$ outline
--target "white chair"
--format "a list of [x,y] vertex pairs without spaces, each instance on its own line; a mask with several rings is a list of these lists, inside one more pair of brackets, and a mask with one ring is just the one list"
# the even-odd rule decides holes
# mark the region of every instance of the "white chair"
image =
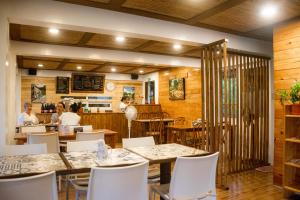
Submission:
[[99,133],[91,132],[77,132],[76,135],[76,141],[81,141],[96,140],[103,139],[103,141],[105,136],[104,132],[97,132]]
[[27,143],[30,144],[40,144],[44,143],[47,144],[47,149],[48,153],[59,153],[60,151],[59,147],[59,143],[58,134],[56,133],[53,133],[49,134],[28,134],[27,137]]
[[195,200],[199,199],[216,200],[216,188],[215,184],[216,176],[216,170],[218,158],[218,152],[211,155],[200,157],[178,157],[175,164],[170,184],[166,185],[152,185],[150,191],[150,196],[155,198],[155,193],[158,193],[163,199],[168,200]]
[[1,199],[6,200],[41,200],[39,199],[48,200],[58,200],[56,180],[55,172],[51,172],[43,174],[34,176],[22,178],[4,179],[0,179],[0,189]]
[[[123,148],[129,148],[143,146],[151,146],[155,145],[155,141],[153,136],[149,136],[149,137],[130,138],[123,138],[122,141]],[[149,166],[148,177],[148,182],[151,183],[155,183],[159,182],[160,178],[160,170],[158,165],[151,165]]]
[[1,148],[0,149],[0,155],[3,156],[23,155],[41,154],[46,154],[47,152],[47,145],[45,144],[27,144],[23,145],[6,145]]
[[87,151],[92,152],[97,151],[98,145],[99,140],[90,140],[86,141],[68,141],[67,144],[67,152],[74,152]]
[[123,138],[122,141],[123,148],[129,148],[143,146],[150,146],[155,145],[155,142],[153,136],[149,136],[149,137],[130,138]]
[[149,162],[145,162],[140,164],[129,166],[124,167],[108,168],[92,168],[89,183],[87,198],[87,200],[148,200],[148,189],[147,184],[148,168]]
[[[69,176],[67,177],[66,188],[66,199],[68,199],[69,193],[69,181],[75,189],[76,193],[76,200],[78,200],[81,193],[83,193],[87,191],[88,187],[89,177],[89,173],[83,173],[81,174],[77,174],[73,176]],[[83,151],[92,152],[97,151],[98,145],[99,140],[91,140],[87,141],[68,141],[67,144],[67,152],[78,152]]]
[[20,127],[20,132],[23,133],[45,133],[46,131],[46,127],[44,126],[24,126]]

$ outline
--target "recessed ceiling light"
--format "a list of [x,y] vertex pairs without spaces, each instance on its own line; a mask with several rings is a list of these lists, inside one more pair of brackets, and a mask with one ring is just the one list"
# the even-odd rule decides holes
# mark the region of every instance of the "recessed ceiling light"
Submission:
[[217,54],[220,54],[220,51],[216,51]]
[[120,43],[125,41],[125,37],[121,36],[118,36],[114,39],[118,42],[120,42]]
[[76,66],[77,70],[81,70],[82,68],[82,66],[77,66],[77,68]]
[[144,73],[144,71],[143,70],[139,70],[139,73]]
[[111,70],[112,72],[116,72],[116,68],[112,67]]
[[6,66],[9,66],[9,62],[7,60],[5,63]]
[[180,44],[174,44],[173,47],[175,50],[180,50],[182,47],[182,45]]
[[55,28],[49,28],[48,32],[49,30],[49,34],[50,33],[54,35],[57,35],[59,33],[59,29]]
[[278,11],[278,7],[276,5],[272,4],[269,4],[265,5],[261,8],[260,15],[265,18],[270,18],[274,17],[277,13]]
[[40,68],[44,67],[44,65],[40,63],[39,62],[38,67],[40,67]]

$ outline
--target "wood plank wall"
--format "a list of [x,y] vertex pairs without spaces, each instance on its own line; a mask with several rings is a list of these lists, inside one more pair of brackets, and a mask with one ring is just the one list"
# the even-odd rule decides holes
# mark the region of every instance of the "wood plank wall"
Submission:
[[279,26],[275,28],[273,33],[274,47],[273,45],[274,53],[274,82],[275,98],[274,103],[275,111],[274,146],[274,183],[278,185],[282,185],[283,163],[283,155],[284,133],[284,108],[280,102],[280,98],[278,94],[278,90],[285,89],[289,90],[290,88],[295,82],[300,81],[300,21],[299,19]]
[[[60,97],[69,95],[72,96],[87,96],[87,95],[91,96],[95,95],[100,96],[112,96],[112,103],[113,111],[116,112],[120,111],[119,108],[120,100],[123,94],[123,86],[130,86],[135,87],[137,102],[140,103],[142,102],[143,90],[143,81],[124,81],[110,80],[115,84],[116,88],[112,92],[105,90],[103,94],[91,93],[80,93],[60,94],[56,94],[56,77],[49,77],[27,76],[21,76],[21,111],[23,108],[24,102],[31,102],[31,84],[38,83],[42,84],[46,84],[46,94],[47,102],[51,102],[56,103],[60,101]],[[37,113],[41,112],[40,111],[41,105],[42,104],[36,103],[33,106],[33,111]]]
[[[169,113],[173,118],[178,117],[185,117],[187,123],[191,123],[194,119],[201,118],[201,80],[200,71],[194,68],[187,67],[185,68],[172,68],[167,71],[163,71],[159,72],[159,102],[161,105],[163,111]],[[169,100],[169,80],[175,78],[185,78],[185,100]]]

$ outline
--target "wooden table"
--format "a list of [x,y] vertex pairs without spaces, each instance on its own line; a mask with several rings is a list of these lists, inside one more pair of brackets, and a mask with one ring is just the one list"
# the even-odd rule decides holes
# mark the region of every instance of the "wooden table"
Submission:
[[[136,119],[138,120],[133,120],[134,123],[140,124],[142,128],[140,129],[142,130],[137,132],[141,132],[137,135],[134,136],[136,137],[142,137],[146,136],[146,133],[149,129],[149,125],[150,121],[160,121],[160,119]],[[166,118],[162,119],[162,120],[164,124],[164,128],[165,127],[171,122],[174,122],[174,119],[172,118]],[[168,138],[164,138],[164,142],[166,143],[166,139]]]
[[[96,129],[92,131],[96,133],[100,132],[104,132],[105,136],[105,142],[110,146],[113,148],[115,148],[115,143],[117,132],[111,130],[105,129]],[[26,141],[27,143],[27,133],[16,133],[14,138],[17,142],[17,144],[24,144]],[[74,133],[59,133],[59,140],[75,140],[76,138],[76,134]],[[45,132],[48,133],[56,133],[54,132]]]
[[68,174],[69,170],[60,155],[61,154],[41,154],[37,155],[28,155],[8,156],[4,156],[0,157],[0,179],[7,178],[13,178],[29,176],[44,173],[51,171],[56,171],[56,175],[61,175]]
[[164,137],[166,137],[168,142],[170,143],[173,142],[177,142],[174,140],[174,136],[173,133],[175,132],[179,134],[181,137],[182,135],[182,140],[185,136],[185,133],[190,132],[192,132],[198,129],[198,131],[200,131],[202,130],[201,126],[200,128],[196,128],[191,125],[186,124],[182,125],[170,125],[166,127],[167,131],[166,130],[167,136]]

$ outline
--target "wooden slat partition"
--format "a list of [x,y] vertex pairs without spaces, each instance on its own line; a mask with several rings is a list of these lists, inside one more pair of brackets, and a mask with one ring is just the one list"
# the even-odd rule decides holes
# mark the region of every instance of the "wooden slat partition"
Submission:
[[227,52],[227,40],[222,40],[205,46],[201,50],[201,73],[202,95],[202,121],[202,136],[206,136],[207,143],[202,147],[206,150],[213,152],[219,151],[220,154],[218,166],[218,183],[223,186],[227,186],[227,174],[251,169],[268,164],[269,120],[268,116],[269,110],[269,87],[268,83],[269,79],[269,59],[267,58],[243,53]]

